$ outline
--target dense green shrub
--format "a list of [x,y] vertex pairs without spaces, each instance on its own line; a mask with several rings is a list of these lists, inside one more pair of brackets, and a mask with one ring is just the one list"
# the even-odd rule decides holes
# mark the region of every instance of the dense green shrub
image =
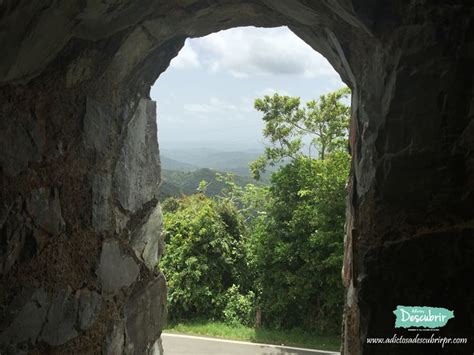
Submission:
[[226,292],[224,296],[225,302],[225,306],[223,310],[223,321],[230,325],[241,325],[252,326],[255,322],[255,294],[251,291],[244,295],[240,293],[239,286],[233,284]]
[[167,279],[169,291],[168,304],[170,316],[175,319],[203,317],[220,318],[224,306],[222,298],[227,289],[237,282],[236,277],[237,271],[242,269],[243,256],[240,251],[241,225],[236,209],[229,204],[219,204],[201,194],[197,194],[177,199],[167,200],[163,207],[165,232],[166,250],[161,263],[161,267]]
[[[342,264],[345,211],[345,185],[349,167],[349,156],[342,152],[333,152],[323,160],[300,157],[273,174],[270,190],[251,186],[243,188],[234,185],[228,180],[229,189],[223,197],[214,199],[198,194],[178,199],[167,199],[163,206],[167,248],[161,266],[167,278],[169,287],[169,314],[173,319],[209,318],[235,324],[252,325],[255,321],[254,312],[256,305],[262,310],[263,326],[278,328],[301,326],[325,332],[338,332],[341,320],[343,293],[340,272]],[[252,212],[251,206],[259,209],[258,213]]]

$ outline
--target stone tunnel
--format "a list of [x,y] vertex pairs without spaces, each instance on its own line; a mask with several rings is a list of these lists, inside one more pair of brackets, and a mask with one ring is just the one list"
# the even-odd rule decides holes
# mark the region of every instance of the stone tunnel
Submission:
[[[155,104],[149,97],[150,87],[189,38],[239,26],[275,27],[284,25],[326,57],[352,91],[352,115],[350,139],[352,161],[347,212],[343,282],[346,288],[342,354],[471,354],[474,341],[474,5],[471,1],[369,0],[174,0],[113,0],[56,1],[1,0],[0,5],[0,229],[0,354],[162,354],[160,335],[166,313],[166,281],[156,266],[164,247],[161,236],[160,207],[156,196],[161,180]],[[408,334],[394,328],[393,311],[397,305],[436,306],[454,310],[455,316],[438,335],[469,338],[469,345],[454,347],[367,344],[366,338]]]

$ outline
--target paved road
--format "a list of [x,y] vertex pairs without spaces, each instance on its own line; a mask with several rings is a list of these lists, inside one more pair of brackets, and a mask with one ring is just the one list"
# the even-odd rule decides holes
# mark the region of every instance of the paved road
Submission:
[[290,347],[285,347],[228,340],[176,334],[162,333],[162,339],[164,351],[164,355],[335,355],[339,353],[306,349]]

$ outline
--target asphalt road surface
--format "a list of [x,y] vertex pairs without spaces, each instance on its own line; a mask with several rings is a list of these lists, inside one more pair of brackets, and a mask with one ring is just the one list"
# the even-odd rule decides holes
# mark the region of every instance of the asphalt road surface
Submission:
[[236,341],[186,335],[163,333],[162,336],[164,355],[336,355],[340,353],[319,350],[315,350],[291,347],[277,346]]

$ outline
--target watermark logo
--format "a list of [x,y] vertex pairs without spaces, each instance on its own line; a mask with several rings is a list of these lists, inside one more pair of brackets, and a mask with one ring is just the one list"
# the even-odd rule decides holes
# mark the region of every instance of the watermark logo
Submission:
[[439,328],[445,326],[449,319],[454,318],[454,312],[445,308],[437,307],[415,306],[404,306],[398,305],[396,309],[392,312],[396,315],[395,328],[406,328],[415,327],[419,328],[423,327],[428,328]]

